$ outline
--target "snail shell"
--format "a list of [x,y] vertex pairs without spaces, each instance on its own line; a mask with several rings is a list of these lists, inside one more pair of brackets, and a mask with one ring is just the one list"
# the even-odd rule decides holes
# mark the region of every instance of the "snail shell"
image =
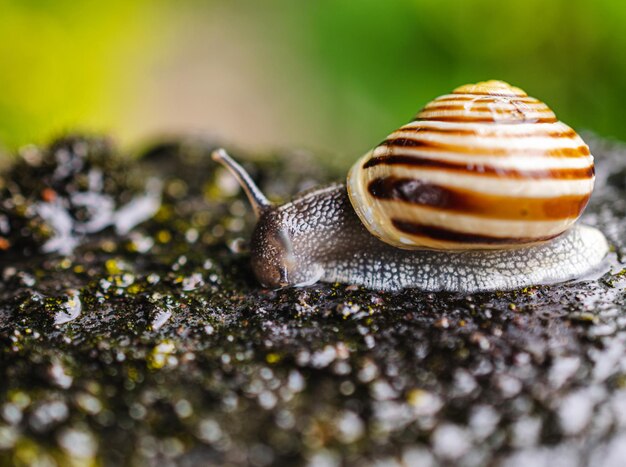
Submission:
[[503,81],[487,81],[461,87],[428,103],[412,121],[394,132],[384,141],[360,159],[349,172],[347,186],[352,205],[366,228],[374,235],[388,244],[407,249],[431,248],[438,249],[505,249],[543,242],[560,235],[576,221],[587,204],[594,185],[594,163],[588,147],[576,132],[557,118],[547,105]]

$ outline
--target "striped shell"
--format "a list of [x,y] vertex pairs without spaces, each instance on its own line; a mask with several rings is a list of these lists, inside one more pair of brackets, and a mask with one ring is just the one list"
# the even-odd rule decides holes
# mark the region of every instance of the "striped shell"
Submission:
[[471,249],[511,248],[549,240],[561,234],[577,220],[588,202],[594,183],[593,157],[588,147],[576,132],[560,121],[544,103],[501,81],[489,81],[471,85],[465,85],[430,102],[411,122],[389,135],[385,141],[357,161],[348,174],[348,190],[353,207],[370,232],[384,241],[401,248]]

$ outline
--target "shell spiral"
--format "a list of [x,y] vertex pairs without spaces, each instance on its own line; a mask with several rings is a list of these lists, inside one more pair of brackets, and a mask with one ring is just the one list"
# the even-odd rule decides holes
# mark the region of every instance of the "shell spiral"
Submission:
[[594,185],[594,164],[588,147],[573,129],[559,121],[548,106],[519,89],[501,81],[487,81],[461,87],[428,103],[413,120],[388,136],[386,140],[358,160],[349,172],[347,186],[352,205],[363,223],[371,233],[387,243],[402,248],[471,249],[512,248],[545,241],[561,235],[578,219],[587,204]]

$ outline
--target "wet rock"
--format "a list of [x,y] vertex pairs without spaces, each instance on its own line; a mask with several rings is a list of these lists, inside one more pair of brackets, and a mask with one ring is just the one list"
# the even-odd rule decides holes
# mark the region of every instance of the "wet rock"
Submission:
[[112,226],[119,235],[125,235],[136,225],[152,217],[160,207],[161,185],[158,178],[149,178],[127,159],[122,159],[108,140],[100,138],[67,137],[54,142],[48,149],[29,146],[21,150],[15,163],[0,176],[0,250],[9,251],[14,254],[52,253],[69,254],[90,236]]
[[[96,463],[256,465],[441,465],[621,465],[626,434],[626,216],[626,150],[620,144],[592,140],[598,171],[598,188],[583,219],[607,233],[614,249],[603,272],[580,281],[507,292],[467,295],[413,291],[386,293],[340,284],[278,290],[261,289],[251,275],[245,244],[254,221],[242,194],[209,159],[212,142],[187,141],[156,145],[134,160],[120,158],[109,142],[72,137],[45,149],[27,148],[3,176],[0,224],[0,301],[0,465],[22,460],[43,464]],[[285,155],[245,163],[266,192],[281,200],[313,184],[343,178],[321,164]],[[158,209],[149,216],[118,224],[110,216],[142,203],[154,176],[161,185]],[[73,242],[68,250],[46,247],[61,226]],[[58,202],[65,213],[52,222],[33,206]],[[105,222],[94,205],[109,213]]]

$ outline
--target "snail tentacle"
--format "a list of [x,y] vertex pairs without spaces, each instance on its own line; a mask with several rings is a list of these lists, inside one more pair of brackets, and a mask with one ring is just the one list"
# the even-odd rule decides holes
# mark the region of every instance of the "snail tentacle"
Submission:
[[257,218],[260,218],[263,212],[270,208],[272,204],[266,197],[252,179],[245,169],[233,159],[228,154],[224,149],[220,148],[212,152],[212,159],[226,168],[236,179],[246,194]]

